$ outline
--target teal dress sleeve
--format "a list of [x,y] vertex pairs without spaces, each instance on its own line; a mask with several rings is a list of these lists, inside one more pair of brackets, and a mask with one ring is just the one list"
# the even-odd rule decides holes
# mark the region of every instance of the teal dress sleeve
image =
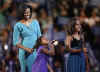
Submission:
[[41,35],[40,25],[39,25],[38,21],[36,21],[37,33],[37,35],[38,39]]
[[14,27],[13,36],[13,45],[16,46],[17,45],[19,41],[20,33],[18,26],[18,25],[17,23]]

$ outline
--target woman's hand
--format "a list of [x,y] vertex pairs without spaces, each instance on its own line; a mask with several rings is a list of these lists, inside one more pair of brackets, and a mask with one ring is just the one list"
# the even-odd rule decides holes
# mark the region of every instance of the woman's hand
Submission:
[[25,48],[26,51],[30,53],[31,53],[35,50],[32,48]]
[[20,44],[15,45],[19,48],[20,48],[30,53],[31,53],[35,50],[32,48],[27,48]]

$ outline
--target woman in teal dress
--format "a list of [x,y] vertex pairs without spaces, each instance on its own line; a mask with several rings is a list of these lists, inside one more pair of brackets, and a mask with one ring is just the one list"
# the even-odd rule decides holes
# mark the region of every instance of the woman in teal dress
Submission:
[[32,64],[33,64],[36,57],[36,52],[35,48],[33,53],[33,48],[36,42],[37,38],[39,38],[41,35],[41,33],[38,21],[36,20],[32,20],[31,18],[32,14],[32,10],[31,6],[26,5],[25,7],[24,5],[24,19],[16,23],[15,27],[14,25],[13,39],[13,43],[15,47],[16,45],[19,49],[19,59],[21,70],[21,72],[31,72],[32,68]]

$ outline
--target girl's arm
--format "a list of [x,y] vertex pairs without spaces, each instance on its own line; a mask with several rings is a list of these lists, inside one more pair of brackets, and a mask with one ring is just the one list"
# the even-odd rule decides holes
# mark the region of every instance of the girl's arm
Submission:
[[80,49],[72,49],[71,47],[71,43],[72,37],[71,36],[67,36],[66,40],[65,43],[66,41],[66,46],[67,46],[66,50],[72,53],[77,53],[83,51]]
[[87,48],[83,48],[83,50],[86,62],[86,72],[90,71],[89,70],[89,64],[88,59]]
[[82,34],[83,44],[83,50],[86,62],[86,72],[90,71],[89,70],[89,66],[88,57],[87,51],[88,52],[87,48],[84,46],[86,46],[84,36]]
[[44,48],[40,51],[42,52],[49,55],[55,55],[55,53],[54,46],[52,44],[50,47],[50,50],[46,49],[48,48]]
[[51,66],[47,63],[48,70],[51,72],[54,72]]

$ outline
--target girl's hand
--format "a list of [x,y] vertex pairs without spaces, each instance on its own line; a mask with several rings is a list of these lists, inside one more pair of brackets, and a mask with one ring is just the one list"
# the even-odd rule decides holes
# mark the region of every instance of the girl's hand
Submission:
[[87,62],[86,68],[86,72],[89,72],[89,64]]
[[54,45],[52,44],[50,44],[50,48],[54,48]]
[[89,66],[86,71],[87,72],[89,72]]
[[83,48],[83,50],[86,54],[88,52],[87,48]]
[[88,52],[87,48],[83,48],[84,54],[86,61],[86,72],[89,72],[89,67],[90,69],[88,57],[87,51]]
[[73,53],[79,53],[83,50],[81,49],[70,49],[70,52]]

